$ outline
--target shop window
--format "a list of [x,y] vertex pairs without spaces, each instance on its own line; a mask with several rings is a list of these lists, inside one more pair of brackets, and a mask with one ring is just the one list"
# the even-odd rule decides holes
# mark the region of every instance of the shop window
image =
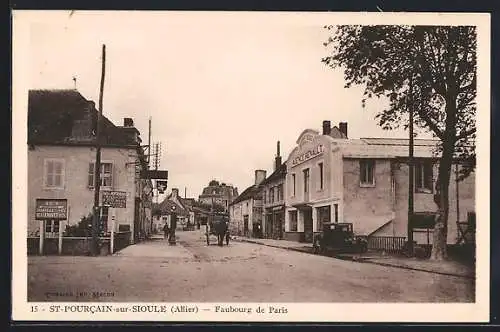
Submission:
[[420,192],[433,193],[433,166],[432,162],[428,161],[426,162],[419,162],[415,164],[415,188],[416,192]]
[[327,223],[331,221],[331,212],[330,205],[326,206],[316,208],[317,212],[317,231],[321,231],[323,228],[323,223]]
[[47,188],[63,188],[64,186],[65,168],[64,159],[44,159],[44,186]]
[[[100,178],[100,186],[105,187],[111,187],[113,182],[113,164],[111,163],[101,163]],[[90,163],[89,165],[88,184],[89,188],[93,188],[95,184],[94,178],[95,172],[95,163]]]
[[361,160],[360,163],[360,185],[365,186],[374,186],[375,184],[374,172],[375,162],[374,160]]
[[290,228],[290,232],[297,232],[298,230],[297,213],[297,211],[290,211],[289,214],[289,220]]
[[319,171],[319,189],[322,190],[323,190],[324,186],[324,176],[323,163],[319,163],[318,165]]

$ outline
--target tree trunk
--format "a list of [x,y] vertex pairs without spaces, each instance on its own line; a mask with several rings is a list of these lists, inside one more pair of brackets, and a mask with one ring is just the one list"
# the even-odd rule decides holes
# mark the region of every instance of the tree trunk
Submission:
[[449,205],[449,188],[451,172],[453,160],[454,146],[454,142],[451,135],[448,135],[443,142],[443,150],[439,165],[438,178],[436,185],[436,193],[434,197],[434,201],[438,207],[435,226],[433,234],[433,243],[430,260],[447,260],[447,243],[448,227]]

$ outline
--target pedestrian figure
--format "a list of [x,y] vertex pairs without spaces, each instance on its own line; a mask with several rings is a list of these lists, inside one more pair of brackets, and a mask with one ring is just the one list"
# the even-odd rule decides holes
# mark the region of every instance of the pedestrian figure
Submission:
[[167,239],[168,236],[170,232],[169,233],[169,228],[167,223],[166,222],[163,228],[164,234],[164,239]]

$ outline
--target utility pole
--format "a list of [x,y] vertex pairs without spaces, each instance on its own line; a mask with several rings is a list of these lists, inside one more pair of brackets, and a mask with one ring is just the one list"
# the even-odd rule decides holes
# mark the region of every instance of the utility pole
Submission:
[[94,213],[92,227],[92,255],[97,256],[99,253],[99,218],[100,213],[99,199],[100,189],[101,157],[101,143],[100,139],[101,121],[102,116],[103,112],[103,95],[105,75],[105,46],[103,43],[102,48],[102,66],[100,87],[99,100],[99,109],[97,117],[96,134],[96,157],[94,169],[94,179],[95,183],[94,188]]
[[413,77],[411,75],[409,85],[408,106],[409,114],[409,158],[408,162],[409,168],[408,209],[408,253],[411,258],[414,252],[413,239],[413,225],[412,225],[414,210],[414,140],[413,125],[414,127],[413,118],[413,99],[412,95],[413,89]]
[[148,139],[148,157],[147,162],[148,160],[148,166],[150,162],[150,157],[152,152],[151,145],[151,117],[149,118],[149,122]]

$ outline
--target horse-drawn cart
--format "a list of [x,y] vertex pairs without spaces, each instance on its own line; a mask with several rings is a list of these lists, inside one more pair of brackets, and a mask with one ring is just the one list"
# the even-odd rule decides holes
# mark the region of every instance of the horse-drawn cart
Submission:
[[226,242],[226,245],[229,245],[229,215],[220,213],[215,213],[214,215],[210,216],[207,224],[205,233],[207,245],[210,245],[210,237],[215,236],[217,240],[218,245],[222,246],[225,238]]

